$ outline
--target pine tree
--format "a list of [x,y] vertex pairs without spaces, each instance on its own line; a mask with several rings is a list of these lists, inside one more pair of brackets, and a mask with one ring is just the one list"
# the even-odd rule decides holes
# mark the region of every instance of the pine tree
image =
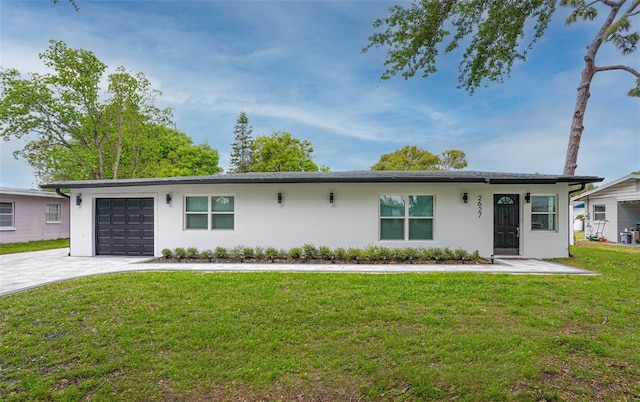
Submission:
[[236,122],[234,129],[235,138],[232,144],[232,150],[230,164],[229,173],[242,173],[249,172],[252,164],[252,146],[253,140],[251,136],[252,128],[249,124],[249,120],[245,112],[241,112]]

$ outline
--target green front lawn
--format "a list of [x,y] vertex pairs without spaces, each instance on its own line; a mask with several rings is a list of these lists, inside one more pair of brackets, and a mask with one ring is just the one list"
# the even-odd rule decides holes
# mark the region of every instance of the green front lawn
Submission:
[[443,400],[633,400],[640,397],[640,248],[602,248],[598,245],[572,248],[575,257],[560,262],[603,273],[598,276],[557,276],[432,273],[379,275],[294,273],[209,273],[161,272],[106,275],[60,283],[0,298],[0,400]]
[[27,252],[44,250],[60,248],[67,248],[70,246],[70,242],[69,238],[63,238],[61,239],[49,240],[12,243],[0,244],[0,254],[7,254]]

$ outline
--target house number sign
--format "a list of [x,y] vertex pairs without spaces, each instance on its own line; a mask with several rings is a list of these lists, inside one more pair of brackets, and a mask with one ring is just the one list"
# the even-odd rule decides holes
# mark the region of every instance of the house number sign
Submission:
[[478,195],[478,200],[477,204],[478,208],[478,217],[479,219],[482,215],[482,195]]

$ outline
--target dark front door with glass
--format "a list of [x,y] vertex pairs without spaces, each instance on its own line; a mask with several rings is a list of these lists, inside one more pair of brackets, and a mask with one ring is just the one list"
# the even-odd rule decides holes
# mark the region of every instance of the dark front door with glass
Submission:
[[499,255],[519,255],[519,194],[496,194],[494,197],[494,254]]

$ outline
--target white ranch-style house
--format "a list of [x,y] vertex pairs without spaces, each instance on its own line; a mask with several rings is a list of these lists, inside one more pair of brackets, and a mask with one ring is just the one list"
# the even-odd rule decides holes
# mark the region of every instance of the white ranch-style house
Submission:
[[236,246],[290,248],[310,244],[317,246],[362,248],[373,245],[397,248],[416,247],[461,248],[471,252],[478,250],[482,257],[511,255],[532,258],[567,257],[570,235],[569,186],[602,181],[599,177],[459,171],[353,171],[349,172],[291,172],[228,174],[194,177],[57,182],[46,184],[43,188],[71,190],[71,256],[122,255],[160,256],[164,248],[195,247],[201,250]]

